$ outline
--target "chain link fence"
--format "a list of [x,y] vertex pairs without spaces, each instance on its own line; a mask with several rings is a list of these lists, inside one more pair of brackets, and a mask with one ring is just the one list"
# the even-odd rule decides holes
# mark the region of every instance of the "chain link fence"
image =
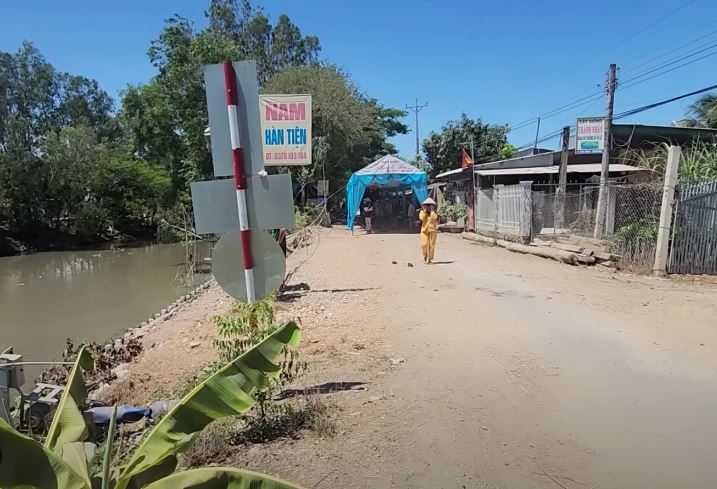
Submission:
[[[610,184],[607,189],[603,235],[605,249],[617,256],[619,268],[637,272],[649,271],[653,265],[654,259],[663,189],[662,181],[636,184]],[[532,236],[546,238],[570,235],[593,237],[599,197],[599,184],[568,184],[564,197],[557,194],[558,186],[541,184],[532,186]]]

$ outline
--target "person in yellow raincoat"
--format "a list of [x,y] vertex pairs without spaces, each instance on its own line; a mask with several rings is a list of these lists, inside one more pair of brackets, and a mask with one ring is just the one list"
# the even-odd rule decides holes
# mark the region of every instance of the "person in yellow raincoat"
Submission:
[[433,262],[437,236],[438,215],[435,211],[436,202],[429,197],[422,202],[422,207],[419,213],[419,219],[421,223],[420,234],[420,243],[425,264],[429,264]]

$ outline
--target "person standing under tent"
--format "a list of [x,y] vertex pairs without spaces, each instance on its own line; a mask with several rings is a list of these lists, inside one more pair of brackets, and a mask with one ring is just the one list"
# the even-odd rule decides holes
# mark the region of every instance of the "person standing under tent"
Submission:
[[435,210],[436,202],[429,197],[422,202],[422,207],[419,213],[419,219],[421,223],[420,232],[420,243],[425,264],[431,264],[433,260],[437,237],[437,227],[439,218]]
[[409,229],[414,229],[416,220],[416,209],[414,203],[415,198],[411,197],[408,203],[407,213],[407,217],[408,225]]
[[372,220],[375,213],[373,203],[370,198],[366,197],[363,201],[361,209],[364,217],[364,225],[365,229],[368,234],[372,233]]

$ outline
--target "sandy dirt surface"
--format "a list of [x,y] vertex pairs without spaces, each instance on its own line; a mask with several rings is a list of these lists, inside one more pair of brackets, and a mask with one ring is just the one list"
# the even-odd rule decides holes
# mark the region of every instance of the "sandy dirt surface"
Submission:
[[[436,264],[423,266],[416,234],[352,235],[339,228],[323,233],[317,245],[292,255],[287,268],[299,267],[280,306],[280,316],[301,318],[304,333],[301,353],[312,369],[302,380],[303,386],[324,386],[337,434],[325,438],[309,431],[299,440],[278,441],[241,450],[232,463],[268,472],[310,487],[378,488],[591,488],[701,488],[717,486],[715,455],[717,396],[717,286],[605,273],[475,244],[450,235],[439,235]],[[132,395],[148,401],[159,387],[182,382],[211,357],[212,315],[226,311],[231,302],[215,287],[144,337],[148,351],[131,369]]]

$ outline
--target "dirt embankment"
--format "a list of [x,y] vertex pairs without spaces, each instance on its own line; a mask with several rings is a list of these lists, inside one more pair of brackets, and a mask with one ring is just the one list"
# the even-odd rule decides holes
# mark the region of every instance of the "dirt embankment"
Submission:
[[[714,321],[716,287],[601,272],[476,245],[456,237],[440,236],[435,266],[421,265],[416,235],[355,235],[336,229],[320,234],[318,244],[298,251],[289,259],[288,270],[299,266],[277,308],[280,318],[300,318],[303,330],[302,355],[310,369],[296,387],[311,387],[332,407],[333,436],[317,431],[302,432],[302,437],[243,447],[228,463],[273,474],[310,487],[387,487],[418,488],[452,487],[531,488],[629,487],[634,488],[711,487],[717,484],[717,470],[710,462],[715,431],[709,414],[717,408],[717,332]],[[212,316],[229,311],[231,300],[214,285],[190,305],[180,306],[171,319],[155,321],[142,338],[146,350],[110,392],[120,402],[145,403],[187,384],[204,364],[216,359],[211,343],[215,331]]]
[[7,256],[21,255],[30,253],[48,251],[68,251],[94,249],[103,249],[113,246],[121,246],[139,243],[150,243],[156,241],[156,227],[133,223],[126,223],[122,230],[114,230],[114,232],[92,237],[81,236],[75,233],[63,230],[57,231],[45,225],[41,226],[28,236],[21,236],[16,233],[11,232],[8,225],[0,223],[0,257]]

